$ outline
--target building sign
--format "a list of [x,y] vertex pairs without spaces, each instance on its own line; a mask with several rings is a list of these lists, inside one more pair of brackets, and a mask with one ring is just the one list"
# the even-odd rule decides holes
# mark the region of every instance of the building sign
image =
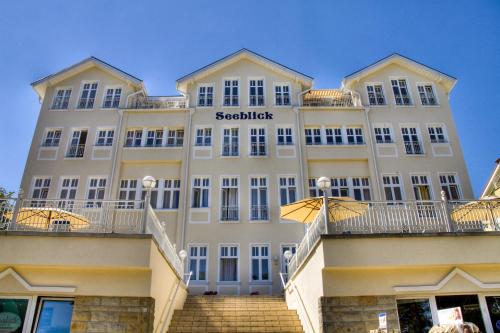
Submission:
[[273,120],[273,115],[272,113],[267,111],[265,112],[260,112],[251,111],[247,112],[231,113],[220,112],[216,112],[216,120],[269,120]]
[[439,310],[438,311],[438,316],[439,324],[442,325],[459,325],[463,324],[463,318],[460,307],[453,307],[455,308],[450,308]]
[[387,313],[380,313],[378,314],[379,326],[379,330],[383,330],[387,329]]

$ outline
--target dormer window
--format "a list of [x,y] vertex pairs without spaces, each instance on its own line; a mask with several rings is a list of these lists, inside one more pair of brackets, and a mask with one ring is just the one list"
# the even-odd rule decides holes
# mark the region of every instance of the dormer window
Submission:
[[201,107],[212,107],[213,105],[213,86],[209,85],[204,85],[199,87],[198,96],[198,106]]
[[92,109],[94,105],[98,84],[97,82],[94,82],[90,83],[84,83],[82,91],[81,96],[78,103],[78,109]]
[[260,79],[254,80],[256,79],[253,79],[249,81],[249,105],[252,106],[264,106],[264,80]]
[[407,81],[404,79],[392,79],[391,82],[396,104],[399,105],[412,105],[412,103],[410,95],[408,89]]
[[368,98],[370,106],[371,105],[384,105],[386,104],[383,89],[381,84],[371,84],[366,86],[367,90]]
[[239,81],[235,79],[232,79],[228,80],[224,80],[224,98],[223,105],[226,106],[239,106]]

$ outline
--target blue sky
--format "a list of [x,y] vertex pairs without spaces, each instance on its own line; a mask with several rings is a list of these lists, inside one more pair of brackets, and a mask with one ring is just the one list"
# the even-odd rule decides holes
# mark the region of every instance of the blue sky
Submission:
[[0,185],[14,191],[18,188],[39,111],[38,98],[29,85],[32,81],[61,69],[91,55],[98,57],[144,80],[151,95],[175,94],[175,79],[234,51],[245,47],[314,77],[316,89],[338,87],[342,77],[393,52],[398,52],[460,79],[451,95],[452,109],[475,192],[478,196],[494,166],[494,160],[500,156],[500,86],[500,1],[425,0],[413,1],[388,0],[346,1],[261,0],[245,1],[236,0],[196,1],[42,1],[19,1],[0,2],[0,94],[2,102],[0,124],[0,151],[2,158],[0,165]]

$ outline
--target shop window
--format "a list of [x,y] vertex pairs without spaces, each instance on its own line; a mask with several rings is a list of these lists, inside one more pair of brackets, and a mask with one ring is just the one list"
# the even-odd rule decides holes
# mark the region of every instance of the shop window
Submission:
[[486,297],[485,297],[492,325],[495,333],[499,333],[500,331],[500,296],[488,296]]
[[38,309],[33,333],[47,333],[51,332],[64,333],[69,333],[70,331],[74,300],[64,299],[59,299],[41,298]]
[[474,324],[478,326],[481,332],[486,332],[484,325],[480,307],[478,297],[477,295],[451,295],[449,296],[436,296],[436,303],[438,311],[443,309],[447,309],[456,307],[460,307],[462,314],[464,322],[469,322]]
[[431,308],[430,305],[429,300],[424,298],[425,299],[403,299],[397,300],[397,307],[400,325],[401,333],[407,333],[420,332],[427,333],[431,329],[433,325]]
[[28,324],[25,322],[26,316],[29,300],[25,298],[0,298],[0,332],[23,333],[23,327]]

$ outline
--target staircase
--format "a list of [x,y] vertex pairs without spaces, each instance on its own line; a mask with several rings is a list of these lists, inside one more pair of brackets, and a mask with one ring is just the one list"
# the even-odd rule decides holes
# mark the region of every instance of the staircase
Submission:
[[302,326],[295,310],[288,310],[285,302],[283,298],[278,296],[188,296],[182,310],[175,310],[168,332],[170,333],[185,332],[294,332],[303,332]]

